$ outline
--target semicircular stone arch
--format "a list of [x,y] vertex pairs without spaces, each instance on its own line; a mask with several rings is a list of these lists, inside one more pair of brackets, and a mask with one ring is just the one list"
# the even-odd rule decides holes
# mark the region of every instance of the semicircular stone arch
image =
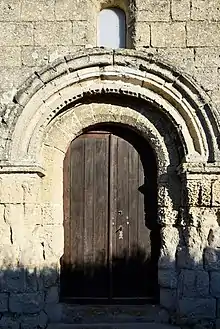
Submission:
[[15,117],[13,123],[10,128],[6,146],[5,160],[11,164],[32,164],[42,165],[38,157],[48,125],[57,116],[68,108],[84,102],[85,97],[110,95],[119,97],[123,95],[129,98],[140,100],[152,105],[166,115],[177,131],[184,149],[184,162],[195,162],[204,163],[218,160],[219,154],[217,142],[218,128],[215,111],[205,93],[201,90],[191,81],[179,72],[175,72],[171,67],[161,63],[156,59],[149,58],[143,53],[137,53],[133,51],[110,51],[95,49],[74,56],[70,56],[59,60],[29,79],[14,98],[15,103],[11,115]]

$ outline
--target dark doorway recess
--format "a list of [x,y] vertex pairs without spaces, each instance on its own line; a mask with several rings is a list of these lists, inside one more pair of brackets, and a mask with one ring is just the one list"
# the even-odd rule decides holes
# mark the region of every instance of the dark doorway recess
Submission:
[[61,301],[83,304],[141,304],[154,301],[158,298],[157,272],[157,265],[160,249],[160,239],[159,228],[156,222],[157,214],[157,167],[154,152],[146,141],[130,129],[119,126],[101,125],[93,128],[77,138],[70,144],[64,162],[64,254],[61,260]]

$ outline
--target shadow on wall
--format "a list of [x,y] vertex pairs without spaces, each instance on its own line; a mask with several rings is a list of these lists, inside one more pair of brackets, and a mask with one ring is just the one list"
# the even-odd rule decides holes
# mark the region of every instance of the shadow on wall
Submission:
[[[159,282],[161,286],[161,303],[163,307],[167,309],[171,316],[171,321],[178,323],[188,323],[193,324],[203,323],[207,324],[207,328],[214,328],[213,324],[216,316],[216,306],[217,296],[220,296],[220,274],[215,271],[210,272],[210,255],[213,262],[213,266],[217,267],[220,261],[220,252],[210,248],[205,249],[203,255],[205,259],[208,259],[209,264],[205,261],[205,269],[202,263],[197,263],[190,257],[187,247],[180,249],[185,252],[184,259],[188,259],[188,263],[183,268],[183,264],[176,264],[165,257],[158,262],[163,266],[159,270]],[[34,269],[32,270],[20,267],[16,268],[12,268],[8,267],[1,270],[0,275],[0,312],[1,316],[0,321],[0,328],[26,329],[29,328],[46,328],[48,323],[65,322],[65,316],[62,303],[60,302],[60,278],[58,269],[45,268],[41,270]],[[122,251],[122,255],[116,259],[113,259],[113,267],[116,276],[123,280],[119,282],[129,283],[131,289],[127,291],[128,297],[148,282],[155,281],[153,277],[156,273],[146,272],[151,260],[146,258],[145,252],[139,248],[134,247],[133,252],[129,257],[126,251]],[[68,285],[61,287],[67,294],[72,292],[73,286],[82,295],[86,288],[100,284],[99,292],[103,294],[101,277],[106,273],[106,269],[101,258],[96,263],[76,264],[74,269],[66,268],[66,275],[73,275],[73,285]],[[77,313],[71,318],[74,323],[82,323],[83,320],[77,318]],[[132,282],[132,275],[136,276],[137,274],[141,277],[138,282]],[[75,279],[78,283],[81,279],[82,285],[77,287],[74,283]],[[116,285],[119,295],[121,290]],[[140,317],[137,316],[137,321],[141,321]],[[148,293],[155,293],[155,291],[148,291]],[[215,285],[212,284],[212,280],[215,280]]]

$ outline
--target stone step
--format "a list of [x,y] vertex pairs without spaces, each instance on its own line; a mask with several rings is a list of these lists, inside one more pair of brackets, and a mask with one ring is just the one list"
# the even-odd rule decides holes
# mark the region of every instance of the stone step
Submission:
[[84,306],[70,305],[66,304],[68,305],[63,305],[62,318],[62,323],[71,324],[82,324],[115,323],[148,323],[152,322],[163,323],[167,323],[169,320],[169,315],[165,309],[163,309],[158,305],[118,305]]
[[51,329],[101,329],[182,329],[179,327],[175,326],[166,324],[156,323],[139,323],[135,322],[137,323],[116,323],[112,324],[108,323],[104,323],[94,324],[96,323],[90,324],[51,324],[46,328]]

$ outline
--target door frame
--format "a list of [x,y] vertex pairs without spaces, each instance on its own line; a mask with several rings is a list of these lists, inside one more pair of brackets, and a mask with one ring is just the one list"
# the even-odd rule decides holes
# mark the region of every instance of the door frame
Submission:
[[[122,298],[117,298],[118,300],[113,303],[112,294],[112,279],[111,277],[109,289],[110,291],[108,299],[98,298],[89,300],[88,298],[85,300],[72,297],[65,297],[62,293],[62,264],[61,267],[61,289],[60,300],[66,302],[70,303],[89,304],[87,303],[98,304],[141,304],[150,303],[158,301],[159,295],[159,288],[157,280],[157,265],[159,257],[160,247],[160,236],[159,234],[160,228],[157,222],[157,187],[154,193],[154,223],[148,223],[149,227],[156,232],[156,238],[157,241],[151,251],[151,256],[154,260],[154,265],[155,269],[153,278],[155,279],[155,292],[154,296],[142,298],[133,298],[128,298],[127,302]],[[88,134],[110,133],[109,144],[110,147],[111,139],[111,134],[118,136],[130,143],[136,150],[140,156],[145,176],[146,173],[146,166],[144,165],[146,152],[151,154],[150,157],[154,167],[153,177],[157,186],[157,165],[155,156],[153,150],[146,140],[134,131],[125,127],[123,127],[119,124],[96,124],[95,126],[85,129],[81,135]],[[108,251],[108,255],[112,258],[112,228],[111,221],[108,220],[108,231],[110,236],[108,237],[110,250]],[[112,187],[111,182],[111,177],[109,177],[109,198],[108,203],[109,219],[111,218],[112,214],[111,206],[112,202],[112,195],[111,191]],[[113,158],[112,153],[112,148],[109,147],[109,175],[112,176],[111,166],[111,162]],[[66,248],[66,239],[64,239],[64,251]],[[64,223],[65,221],[65,203],[64,205]],[[67,238],[68,233],[65,234],[65,225],[64,230],[65,238]],[[110,267],[111,265],[111,260],[107,260]],[[64,203],[67,202],[64,197]],[[153,203],[149,203],[151,207]],[[150,244],[154,244],[152,240]],[[151,237],[151,240],[156,239]]]

